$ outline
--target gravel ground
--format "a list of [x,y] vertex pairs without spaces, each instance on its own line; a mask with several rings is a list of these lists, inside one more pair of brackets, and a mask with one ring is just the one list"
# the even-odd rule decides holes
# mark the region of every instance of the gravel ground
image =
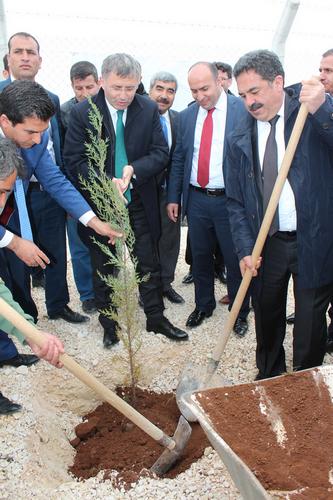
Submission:
[[[66,370],[57,370],[43,361],[29,368],[25,367],[0,369],[1,390],[4,395],[23,406],[23,411],[10,416],[0,416],[0,499],[39,499],[43,500],[92,499],[194,499],[206,500],[213,499],[237,500],[241,498],[217,453],[211,448],[207,448],[204,456],[187,471],[174,479],[142,479],[129,491],[120,491],[112,487],[110,481],[101,482],[101,475],[84,482],[78,482],[68,475],[67,468],[74,461],[74,451],[67,441],[74,438],[74,428],[81,420],[82,415],[94,409],[102,400]],[[205,366],[208,362],[228,313],[226,306],[218,304],[214,314],[197,329],[189,331],[190,339],[187,343],[176,343],[161,336],[146,332],[144,312],[139,308],[136,313],[143,337],[143,346],[139,355],[142,365],[142,376],[139,385],[158,392],[168,392],[176,389],[185,361],[190,361]],[[33,288],[33,295],[39,311],[39,324],[41,328],[57,335],[64,343],[66,352],[111,390],[124,381],[122,362],[112,360],[114,355],[121,353],[123,347],[119,345],[110,350],[104,349],[102,344],[103,332],[98,322],[97,313],[90,315],[90,322],[82,326],[70,325],[62,320],[52,321],[47,318],[43,290]],[[249,331],[243,339],[238,338],[232,333],[226,347],[218,372],[235,384],[253,381],[257,372],[255,365],[255,338],[253,312],[249,316]],[[186,238],[186,227],[182,227],[182,243],[174,287],[184,298],[186,303],[182,305],[174,305],[165,300],[165,315],[177,326],[184,329],[187,318],[194,308],[194,286],[180,283],[188,268],[184,260]],[[70,307],[77,311],[82,310],[69,265]],[[288,326],[285,345],[288,363],[290,364],[292,327]],[[216,281],[216,297],[218,301],[226,292],[226,287]],[[288,315],[293,311],[292,290],[290,286],[288,304]],[[30,349],[19,346],[20,352],[29,353]],[[325,363],[332,363],[332,357],[326,354]]]

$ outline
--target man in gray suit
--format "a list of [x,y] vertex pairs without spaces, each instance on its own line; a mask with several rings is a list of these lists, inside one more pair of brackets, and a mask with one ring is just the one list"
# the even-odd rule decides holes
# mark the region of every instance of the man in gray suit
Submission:
[[167,190],[172,159],[173,152],[175,147],[178,129],[178,119],[179,113],[170,109],[173,104],[178,86],[177,80],[175,76],[168,72],[160,71],[153,76],[150,82],[149,97],[158,104],[159,112],[162,125],[169,147],[170,158],[167,166],[156,178],[158,186],[161,224],[161,233],[158,243],[158,247],[161,269],[161,278],[163,294],[170,302],[178,304],[184,303],[184,299],[172,288],[171,284],[174,280],[174,275],[179,254],[180,244],[180,216],[175,224],[168,216],[166,208],[167,200]]

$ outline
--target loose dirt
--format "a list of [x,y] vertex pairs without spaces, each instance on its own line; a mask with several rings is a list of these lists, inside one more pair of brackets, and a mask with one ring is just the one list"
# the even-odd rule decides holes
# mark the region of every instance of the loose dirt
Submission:
[[[72,442],[76,449],[75,464],[68,469],[75,477],[87,479],[96,476],[100,470],[105,470],[104,479],[110,478],[110,471],[114,470],[118,471],[117,484],[125,485],[125,489],[130,489],[130,483],[136,482],[140,476],[153,476],[149,472],[150,468],[161,455],[165,449],[144,432],[107,403],[103,403],[94,411],[84,417],[85,422],[78,425],[75,430],[78,438]],[[167,434],[172,437],[176,429],[180,417],[180,413],[173,393],[159,394],[138,389],[137,394],[138,399],[137,410],[144,416]],[[205,449],[210,443],[199,424],[194,422],[190,439],[176,463],[164,476],[173,479],[179,474],[185,471],[204,454]],[[117,392],[120,397],[127,399],[130,392],[126,387],[123,391],[120,387]]]
[[333,406],[329,390],[319,371],[315,369],[315,374],[311,371],[302,372],[261,382],[205,391],[196,394],[195,398],[203,409],[217,432],[239,457],[244,461],[266,490],[300,491],[289,498],[318,500],[320,498],[333,499],[332,477],[333,457],[333,426]]

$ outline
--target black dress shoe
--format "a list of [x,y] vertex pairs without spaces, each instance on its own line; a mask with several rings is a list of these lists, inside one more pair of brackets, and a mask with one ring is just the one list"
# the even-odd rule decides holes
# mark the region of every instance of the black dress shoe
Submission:
[[233,328],[235,334],[241,337],[243,337],[246,333],[248,329],[248,323],[246,318],[242,318],[238,317]]
[[150,324],[147,320],[146,330],[149,332],[153,332],[156,334],[162,334],[169,338],[173,340],[183,341],[184,340],[188,340],[188,334],[185,332],[172,325],[167,318],[163,317],[162,322],[155,324]]
[[143,309],[144,309],[144,305],[141,294],[139,294],[138,301],[138,305]]
[[22,408],[22,406],[18,404],[14,403],[7,398],[3,396],[1,392],[0,393],[0,415],[6,415],[14,413],[20,411]]
[[328,353],[332,353],[333,351],[333,339],[331,338],[327,338],[326,345],[326,351],[324,352]]
[[87,299],[83,301],[82,302],[82,308],[85,313],[91,313],[96,311],[97,310],[94,299]]
[[170,289],[164,292],[163,291],[163,296],[167,298],[170,302],[177,304],[180,304],[185,302],[183,298],[172,288],[170,288]]
[[119,342],[119,339],[115,332],[115,326],[111,326],[104,329],[104,334],[103,341],[104,347],[109,348],[115,345]]
[[197,309],[195,309],[190,315],[186,323],[186,327],[196,327],[200,325],[203,321],[203,320],[212,316],[212,311],[208,312],[201,311]]
[[225,270],[225,268],[220,267],[215,269],[215,276],[219,279],[222,284],[227,284],[227,276]]
[[286,320],[287,324],[294,324],[295,320],[295,313],[292,313],[292,314],[286,317]]
[[55,320],[56,319],[63,319],[68,322],[71,323],[75,324],[80,323],[84,323],[90,321],[90,318],[73,311],[66,305],[61,311],[55,314],[51,315],[49,315],[49,319]]
[[28,355],[24,354],[20,354],[18,353],[17,355],[9,359],[4,360],[0,360],[0,367],[7,366],[19,367],[20,365],[29,366],[36,363],[41,359],[37,357],[38,356],[28,354]]
[[182,283],[185,284],[189,284],[193,283],[193,277],[191,269],[190,269],[183,279],[182,278]]

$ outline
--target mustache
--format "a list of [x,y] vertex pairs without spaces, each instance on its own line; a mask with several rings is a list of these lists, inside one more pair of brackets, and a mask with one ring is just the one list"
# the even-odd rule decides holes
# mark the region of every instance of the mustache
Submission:
[[250,106],[249,111],[254,111],[259,109],[264,105],[260,103],[254,103]]
[[158,97],[157,102],[166,103],[164,104],[169,104],[170,102],[168,99],[164,98],[159,98]]

